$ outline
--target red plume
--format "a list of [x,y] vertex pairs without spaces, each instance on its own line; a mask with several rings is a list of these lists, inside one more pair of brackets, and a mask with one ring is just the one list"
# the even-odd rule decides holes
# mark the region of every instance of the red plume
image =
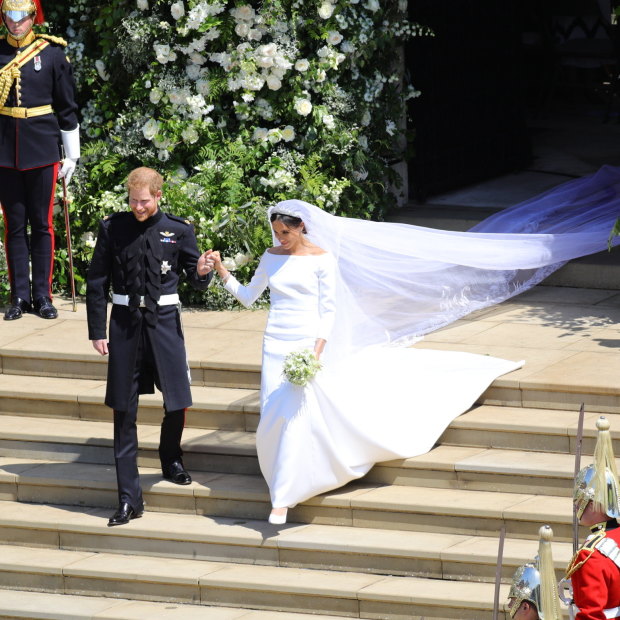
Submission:
[[37,8],[37,11],[34,22],[36,24],[40,24],[44,23],[45,20],[43,11],[40,0],[33,0],[33,1]]

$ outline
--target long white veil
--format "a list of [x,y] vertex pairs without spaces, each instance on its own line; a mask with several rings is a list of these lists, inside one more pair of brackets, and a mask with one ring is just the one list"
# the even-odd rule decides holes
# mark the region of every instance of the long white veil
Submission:
[[376,222],[334,216],[310,204],[297,200],[282,201],[268,211],[294,215],[304,220],[309,240],[333,254],[338,263],[337,318],[324,358],[335,361],[359,349],[377,345],[409,345],[424,335],[478,309],[498,303],[535,285],[570,259],[606,250],[609,233],[620,212],[620,169],[607,166],[594,175],[568,182],[537,197],[498,213],[466,233],[438,230],[403,224]]

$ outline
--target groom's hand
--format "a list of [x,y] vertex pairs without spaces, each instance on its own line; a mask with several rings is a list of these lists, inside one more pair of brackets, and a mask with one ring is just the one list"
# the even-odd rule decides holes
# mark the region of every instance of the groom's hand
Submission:
[[197,263],[197,272],[200,277],[204,277],[213,270],[214,263],[210,255],[210,251],[207,251],[200,256]]

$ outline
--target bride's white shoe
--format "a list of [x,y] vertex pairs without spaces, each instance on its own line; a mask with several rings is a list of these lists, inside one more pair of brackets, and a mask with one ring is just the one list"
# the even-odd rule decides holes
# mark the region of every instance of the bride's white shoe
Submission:
[[268,521],[269,523],[279,525],[285,524],[287,519],[287,513],[288,509],[284,509],[284,512],[280,513],[277,513],[274,511],[279,509],[273,509],[269,516]]

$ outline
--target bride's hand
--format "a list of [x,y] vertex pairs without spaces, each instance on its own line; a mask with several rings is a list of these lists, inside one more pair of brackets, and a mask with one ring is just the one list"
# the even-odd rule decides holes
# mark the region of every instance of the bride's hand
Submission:
[[211,260],[213,264],[216,269],[221,266],[222,262],[221,260],[221,256],[219,251],[212,250],[208,250],[206,253],[207,257]]

